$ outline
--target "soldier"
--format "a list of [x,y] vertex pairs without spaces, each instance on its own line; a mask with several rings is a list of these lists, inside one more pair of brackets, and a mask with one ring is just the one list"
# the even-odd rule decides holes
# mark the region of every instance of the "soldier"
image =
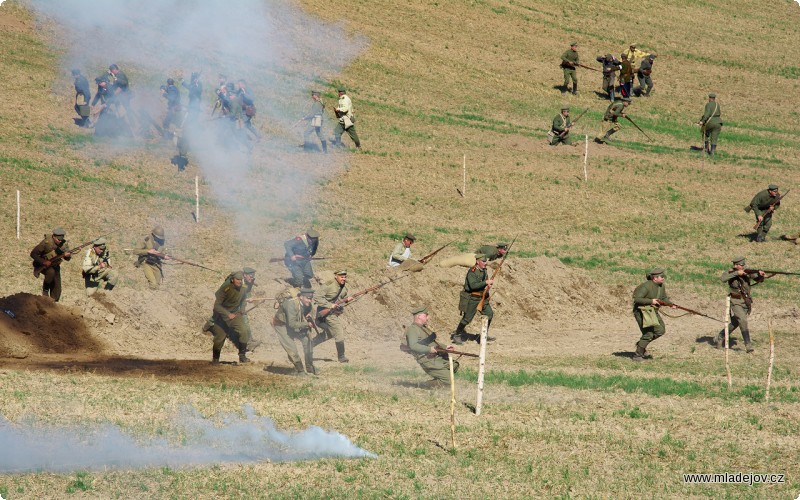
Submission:
[[552,122],[551,131],[548,133],[549,145],[554,146],[562,143],[566,145],[574,145],[569,134],[572,124],[570,117],[570,110],[569,106],[562,106],[560,114],[555,116]]
[[771,227],[773,214],[781,205],[779,187],[774,184],[770,184],[767,189],[759,192],[753,197],[747,211],[753,210],[758,227],[755,236],[754,242],[765,242],[767,234]]
[[[307,372],[317,376],[318,372],[313,363],[313,344],[310,332],[313,327],[314,307],[312,302],[314,293],[313,288],[300,288],[299,294],[295,297],[285,299],[280,304],[276,312],[272,323],[281,345],[286,352],[296,371],[296,375],[303,376]],[[300,340],[303,349],[305,360],[305,369],[296,348],[294,340]]]
[[564,76],[564,82],[562,90],[562,95],[566,94],[569,90],[569,83],[571,78],[572,84],[572,95],[578,95],[578,85],[576,68],[579,63],[579,55],[577,52],[577,42],[572,42],[569,49],[564,52],[561,57],[561,66]]
[[488,261],[493,261],[502,258],[507,252],[508,247],[508,243],[503,242],[499,242],[493,245],[483,245],[477,249],[475,253],[481,254],[485,255]]
[[635,92],[637,96],[642,95],[649,97],[654,86],[652,78],[651,79],[652,67],[657,54],[650,54],[642,60],[637,72],[637,77],[639,84],[639,86]]
[[708,93],[708,102],[705,106],[703,115],[697,124],[703,127],[704,151],[709,155],[714,155],[716,150],[718,137],[722,126],[720,106],[716,101],[716,93]]
[[[486,268],[488,260],[485,254],[477,253],[475,257],[475,264],[467,272],[463,289],[460,294],[459,309],[462,316],[455,332],[450,336],[454,344],[460,345],[469,339],[480,343],[480,335],[467,333],[465,327],[471,322],[477,312],[477,308],[485,289],[486,293],[483,308],[481,314],[488,318],[489,327],[493,317],[493,312],[490,302],[489,289],[493,283],[493,279],[488,278]],[[487,336],[487,341],[494,341],[495,338]]]
[[489,262],[500,258],[505,255],[508,247],[507,243],[501,242],[493,245],[482,245],[474,253],[468,253],[460,254],[445,258],[439,261],[439,266],[446,268],[458,266],[468,268],[472,267],[475,262],[475,254],[484,254]]
[[[639,285],[633,293],[633,314],[641,333],[641,337],[636,346],[636,352],[632,358],[633,362],[651,358],[646,352],[647,345],[665,333],[665,325],[658,311],[660,306],[658,301],[670,302],[665,290],[664,281],[665,281],[664,270],[660,268],[655,268],[646,274],[647,281]],[[676,306],[671,306],[674,310]]]
[[88,127],[89,125],[90,108],[89,104],[91,100],[91,93],[88,81],[81,73],[79,69],[73,69],[71,73],[74,79],[75,97],[75,104],[74,108],[80,119],[75,121],[76,124],[82,127]]
[[327,153],[327,142],[323,137],[321,131],[324,113],[325,103],[321,100],[319,91],[312,91],[312,102],[309,114],[302,118],[309,123],[303,135],[304,141],[304,150],[309,151],[313,149],[310,139],[311,135],[315,133],[321,144],[323,152]]
[[620,100],[617,100],[608,106],[603,118],[601,131],[606,130],[605,134],[602,136],[598,135],[594,140],[597,144],[603,144],[615,133],[621,128],[618,122],[619,117],[626,117],[625,109],[630,105],[631,101],[630,97],[625,97]]
[[392,252],[388,263],[390,267],[397,267],[407,260],[411,259],[411,246],[416,241],[416,237],[411,233],[407,233],[402,240],[396,244]]
[[157,289],[161,284],[163,277],[162,260],[170,260],[170,257],[166,255],[165,236],[164,229],[160,226],[155,226],[152,230],[150,235],[145,237],[140,246],[133,250],[138,257],[135,267],[141,267],[151,289]]
[[[762,283],[765,278],[765,273],[761,270],[749,273],[745,269],[746,261],[744,257],[737,257],[732,261],[733,267],[721,275],[721,282],[727,282],[729,289],[728,294],[731,300],[729,334],[739,327],[745,344],[746,352],[750,353],[754,351],[751,342],[747,318],[751,312],[752,306],[751,286]],[[724,328],[714,339],[713,344],[716,348],[722,347],[724,342]]]
[[243,274],[240,270],[230,274],[217,291],[215,295],[216,299],[213,308],[213,324],[210,329],[213,337],[212,363],[219,363],[221,351],[227,337],[238,348],[239,363],[245,363],[251,361],[246,357],[247,345],[249,340],[248,327],[243,314],[247,290],[243,285]]
[[120,70],[117,64],[110,64],[108,72],[109,76],[108,79],[110,84],[109,91],[113,96],[113,101],[125,109],[123,114],[118,107],[117,114],[122,117],[124,116],[133,131],[134,124],[134,116],[131,110],[130,100],[132,95],[129,86],[129,81],[125,73]]
[[624,52],[624,56],[626,56],[632,66],[633,70],[636,70],[636,64],[644,59],[648,55],[646,52],[636,49],[637,45],[635,43],[630,45],[628,50]]
[[200,112],[202,95],[202,84],[200,80],[200,72],[192,72],[190,82],[188,85],[185,81],[181,81],[181,85],[188,90],[188,111],[190,115],[194,116]]
[[338,121],[335,127],[333,144],[343,148],[345,147],[340,138],[344,132],[347,132],[357,149],[361,150],[360,142],[355,127],[355,118],[351,99],[347,96],[345,87],[338,87],[339,100],[335,111]]
[[308,229],[305,234],[296,236],[294,239],[288,240],[284,243],[285,252],[284,263],[291,273],[293,277],[288,282],[293,286],[298,288],[302,287],[311,288],[311,280],[314,276],[312,265],[312,257],[317,253],[319,242],[319,233],[312,229]]
[[[315,346],[331,338],[334,338],[339,363],[346,363],[350,361],[345,354],[344,330],[340,316],[343,312],[342,304],[350,302],[346,285],[347,275],[347,270],[339,270],[334,273],[334,280],[320,287],[313,299],[317,308],[316,324],[322,329],[322,333],[315,337],[313,342]],[[337,307],[336,302],[341,302]]]
[[[245,289],[244,296],[245,302],[249,302],[252,294],[252,290],[255,285],[255,276],[256,270],[250,267],[244,267],[242,271],[243,277],[243,288]],[[243,304],[242,313],[244,319],[246,330],[246,335],[249,340],[248,345],[248,351],[253,352],[263,341],[260,339],[256,340],[253,336],[249,321],[249,316]]]
[[631,88],[634,77],[633,65],[631,63],[628,59],[627,53],[622,53],[621,56],[622,60],[620,64],[621,68],[620,71],[619,80],[621,88],[622,97],[630,97],[631,93]]
[[33,264],[34,270],[45,267],[41,272],[44,276],[42,288],[42,295],[51,297],[55,302],[59,301],[61,294],[61,285],[60,264],[61,260],[71,260],[71,255],[66,244],[64,228],[56,227],[53,230],[51,235],[45,235],[42,241],[30,252],[30,256],[33,260]]
[[261,140],[262,136],[254,126],[252,123],[252,119],[256,116],[256,109],[252,92],[247,87],[246,81],[244,79],[240,79],[237,83],[238,87],[237,93],[239,97],[243,111],[244,126],[255,136],[257,140]]
[[597,57],[596,60],[602,64],[602,73],[603,77],[602,84],[602,88],[608,95],[609,99],[613,102],[615,99],[615,95],[614,88],[615,90],[616,71],[622,70],[622,63],[614,58],[611,54],[605,54],[607,55]]
[[[429,314],[427,307],[421,306],[412,308],[413,322],[406,330],[406,337],[409,350],[424,371],[434,379],[427,384],[433,387],[440,384],[449,382],[449,363],[447,359],[447,354],[437,353],[436,348],[453,351],[454,347],[450,345],[444,345],[437,340],[437,335],[427,325]],[[459,363],[454,360],[453,365],[454,374],[459,369]]]
[[95,240],[92,247],[88,249],[83,260],[82,268],[82,272],[85,282],[85,288],[87,296],[93,295],[104,281],[104,290],[112,290],[117,283],[119,278],[118,273],[112,266],[110,260],[110,253],[107,247],[107,241],[103,236]]
[[179,89],[174,83],[173,78],[168,78],[165,86],[161,86],[162,95],[166,100],[167,112],[162,124],[162,128],[164,132],[164,138],[170,139],[169,129],[170,125],[174,123],[179,129],[182,125],[181,112],[181,97]]

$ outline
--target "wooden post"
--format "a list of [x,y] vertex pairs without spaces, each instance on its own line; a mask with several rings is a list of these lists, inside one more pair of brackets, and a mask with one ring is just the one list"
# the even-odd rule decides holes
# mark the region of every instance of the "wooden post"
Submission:
[[729,330],[730,308],[731,300],[729,295],[726,299],[726,304],[725,313],[723,317],[725,322],[724,333],[725,337],[724,340],[725,358],[725,362],[728,385],[729,391],[732,387],[732,380],[729,362]]
[[450,418],[451,426],[451,437],[452,447],[455,451],[456,448],[455,437],[455,392],[454,371],[454,367],[453,362],[452,355],[448,354],[449,368],[450,374],[451,396]]
[[584,165],[584,179],[586,183],[588,180],[587,161],[588,163],[588,135],[585,135],[585,144]]
[[770,355],[768,369],[768,376],[766,385],[765,398],[766,403],[769,403],[771,381],[774,362],[774,337],[772,323],[771,318],[768,321],[769,334],[770,346]]
[[16,192],[16,238],[19,239],[20,237],[20,192],[18,189]]
[[199,205],[199,178],[197,175],[195,178],[196,206],[196,209],[195,214],[196,222],[198,223],[200,222]]
[[464,153],[463,160],[463,167],[462,172],[463,170],[462,191],[462,197],[465,197],[466,193],[466,156]]
[[475,414],[479,416],[481,412],[484,383],[485,360],[488,329],[488,321],[487,317],[482,315],[482,324],[480,340],[479,362],[478,381],[478,389],[475,408]]

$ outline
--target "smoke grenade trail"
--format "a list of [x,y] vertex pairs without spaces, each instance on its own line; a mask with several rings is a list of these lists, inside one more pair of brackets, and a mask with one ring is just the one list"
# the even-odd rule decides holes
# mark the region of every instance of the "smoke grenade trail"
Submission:
[[[0,415],[0,473],[17,473],[33,471],[67,472],[78,470],[102,470],[110,468],[140,468],[166,466],[175,468],[220,463],[271,461],[296,461],[335,457],[350,458],[376,458],[374,454],[360,448],[352,443],[342,434],[312,426],[300,432],[286,432],[278,430],[270,418],[257,416],[252,407],[246,404],[243,408],[244,418],[231,414],[220,415],[214,419],[206,419],[191,407],[183,408],[175,419],[174,429],[169,437],[157,439],[137,437],[108,422],[91,431],[81,426],[48,427],[32,424],[12,424]],[[220,420],[222,425],[215,425],[214,420]]]

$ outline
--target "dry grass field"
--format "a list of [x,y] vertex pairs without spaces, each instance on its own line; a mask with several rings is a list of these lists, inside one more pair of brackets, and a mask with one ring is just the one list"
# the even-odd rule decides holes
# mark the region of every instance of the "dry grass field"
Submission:
[[[228,157],[222,170],[195,161],[182,173],[168,162],[175,148],[154,136],[109,141],[72,125],[72,83],[65,60],[73,53],[73,33],[15,1],[0,5],[0,310],[0,337],[0,494],[4,498],[794,498],[800,493],[800,371],[800,279],[778,276],[756,289],[751,328],[756,352],[745,354],[740,335],[729,355],[733,386],[728,388],[723,352],[708,345],[719,324],[701,317],[667,318],[667,334],[648,349],[656,359],[638,365],[629,360],[638,332],[630,311],[630,293],[651,266],[666,267],[669,294],[675,302],[721,318],[725,294],[718,277],[735,255],[747,255],[749,266],[798,272],[798,247],[777,237],[799,231],[800,64],[793,51],[800,34],[800,6],[791,0],[642,2],[627,10],[610,1],[479,0],[386,2],[301,0],[282,4],[333,27],[320,39],[326,50],[358,53],[340,72],[312,71],[304,58],[290,58],[286,66],[243,70],[263,103],[257,124],[265,136],[248,158]],[[517,238],[493,297],[497,342],[489,345],[483,410],[474,415],[477,363],[464,358],[456,378],[455,447],[450,438],[450,392],[419,387],[427,378],[415,362],[398,349],[412,304],[429,303],[432,327],[445,336],[455,327],[463,269],[430,266],[349,306],[344,316],[350,364],[338,364],[331,341],[315,350],[320,377],[294,378],[270,325],[271,303],[250,315],[255,337],[264,340],[248,366],[234,366],[235,352],[226,345],[221,366],[209,365],[211,339],[199,332],[225,273],[169,265],[164,287],[152,292],[122,250],[136,243],[155,224],[164,225],[173,254],[225,272],[249,264],[258,270],[259,294],[279,293],[286,270],[266,260],[282,254],[282,241],[311,224],[322,233],[321,275],[345,266],[353,292],[388,278],[385,262],[395,241],[407,230],[417,234],[417,256],[452,242],[442,255],[470,251],[481,244]],[[608,52],[618,54],[631,42],[657,54],[652,97],[634,99],[628,113],[654,140],[650,141],[626,122],[608,146],[591,143],[608,102],[599,96],[600,74],[581,71],[579,96],[561,96],[560,55],[574,39],[585,64]],[[107,231],[122,284],[112,292],[84,298],[78,260],[63,265],[64,295],[59,305],[38,297],[40,282],[32,279],[28,254],[46,231],[60,224],[74,246]],[[295,147],[301,135],[289,127],[301,114],[310,88],[319,88],[331,109],[338,84],[346,84],[356,110],[363,149],[316,154]],[[185,425],[209,421],[231,448],[210,462],[194,456],[133,467],[110,457],[98,467],[71,467],[66,442],[93,439],[179,455],[197,444],[197,429]],[[263,458],[261,416],[290,434],[315,426],[340,433],[376,458]],[[792,190],[777,213],[767,244],[749,243],[753,217],[741,209],[770,182]],[[586,113],[574,132],[590,139],[584,180],[584,146],[550,148],[544,136],[563,102]],[[717,156],[710,160],[689,148],[702,142],[696,122],[711,91],[718,94],[724,122]],[[786,481],[772,484],[685,484],[683,473],[782,473]],[[165,76],[121,59],[143,101]],[[29,470],[26,460],[39,451],[36,436],[51,440],[53,463]],[[770,402],[765,399],[771,321],[776,338]],[[198,60],[210,88],[218,62],[211,51]],[[267,82],[298,83],[295,94],[280,97]],[[21,237],[16,239],[16,191],[22,198]],[[195,176],[201,180],[200,220],[195,221]],[[30,429],[27,443],[8,438],[19,429]],[[294,37],[303,26],[284,26]]]

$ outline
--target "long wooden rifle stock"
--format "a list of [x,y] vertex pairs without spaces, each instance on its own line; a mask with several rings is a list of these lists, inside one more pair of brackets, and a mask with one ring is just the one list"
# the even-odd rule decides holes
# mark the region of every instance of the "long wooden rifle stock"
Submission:
[[461,356],[474,357],[480,357],[478,356],[480,355],[461,351],[450,350],[439,348],[435,349],[437,353],[445,354],[445,353],[457,355]]
[[704,317],[724,324],[724,321],[718,319],[695,310],[690,309],[676,304],[664,301],[658,300],[658,304],[662,306],[674,307],[692,314]]
[[574,63],[574,66],[582,67],[583,68],[598,72],[601,72],[601,70],[592,67],[577,63]]
[[780,201],[791,191],[787,190],[784,194],[780,196],[768,207],[766,211],[764,211],[762,215],[762,219],[754,226],[754,230],[757,230],[761,225],[768,214],[774,212],[775,208]]
[[329,308],[318,309],[317,314],[317,318],[324,318],[336,309],[341,309],[358,298],[405,277],[410,275],[406,273],[382,283],[366,288],[348,296],[335,302],[333,307]]
[[[268,262],[273,263],[279,262],[283,262],[285,258],[286,257],[282,257],[278,258],[270,258]],[[323,260],[327,260],[330,258],[324,257],[311,257],[310,260]],[[303,258],[297,260],[309,260],[308,258],[302,257]]]
[[423,257],[419,260],[420,263],[425,264],[429,261],[438,253],[445,248],[453,243],[452,241],[440,247],[434,251]]
[[[172,260],[180,263],[189,265],[201,268],[215,272],[220,273],[221,271],[216,270],[194,262],[182,259],[169,255],[160,252],[156,252],[151,254],[166,260]],[[144,250],[142,249],[123,249],[127,253],[134,252]]]
[[653,140],[641,127],[632,120],[629,116],[625,115],[624,117],[642,133],[646,137],[651,141]]
[[[63,254],[55,256],[53,259],[50,259],[50,264],[37,267],[34,270],[34,276],[38,278],[41,272],[55,265],[57,265],[64,259]],[[72,249],[69,249],[66,253],[73,254],[77,252],[91,244],[97,239],[108,235],[117,231],[115,230],[104,234],[98,237],[84,243]]]
[[[494,271],[491,278],[493,280],[495,279],[503,265],[510,251],[511,246],[513,245],[517,237],[515,236],[514,238],[508,246],[504,255],[496,269]],[[480,300],[477,306],[477,311],[482,313],[486,297],[488,292],[492,285],[487,285],[484,289]]]

